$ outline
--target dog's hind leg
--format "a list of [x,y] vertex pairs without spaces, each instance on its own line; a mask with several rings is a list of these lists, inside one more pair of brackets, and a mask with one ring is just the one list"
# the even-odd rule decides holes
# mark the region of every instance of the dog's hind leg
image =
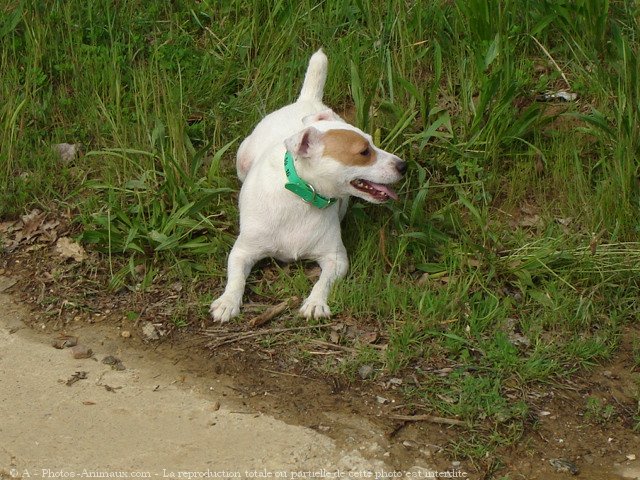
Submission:
[[212,302],[210,309],[211,316],[216,321],[225,322],[238,315],[240,311],[246,280],[254,264],[259,260],[265,257],[261,253],[257,254],[248,249],[243,249],[240,236],[236,242],[230,253],[228,261],[228,278],[224,293],[219,298]]
[[300,314],[307,318],[327,318],[331,316],[331,312],[327,304],[327,300],[332,286],[336,279],[346,276],[348,268],[348,258],[343,245],[340,251],[319,258],[318,262],[322,270],[319,278],[308,297],[304,302],[300,310]]

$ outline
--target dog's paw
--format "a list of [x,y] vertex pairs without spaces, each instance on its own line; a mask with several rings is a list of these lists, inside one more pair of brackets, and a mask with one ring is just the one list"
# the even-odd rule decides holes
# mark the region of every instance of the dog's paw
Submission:
[[223,296],[212,302],[210,309],[210,313],[214,321],[218,321],[222,323],[229,321],[232,318],[238,315],[240,311],[240,303],[231,299],[226,298]]
[[331,312],[328,306],[325,302],[309,299],[307,299],[303,304],[299,311],[301,315],[308,319],[328,318],[331,316]]

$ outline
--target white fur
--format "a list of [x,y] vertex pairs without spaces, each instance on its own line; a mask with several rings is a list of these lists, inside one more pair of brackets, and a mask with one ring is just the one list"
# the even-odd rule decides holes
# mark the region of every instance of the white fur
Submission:
[[[271,257],[285,261],[308,259],[318,262],[322,271],[319,279],[300,309],[300,313],[307,318],[327,317],[331,315],[327,300],[333,282],[347,273],[348,258],[341,239],[340,222],[345,212],[349,195],[355,195],[375,203],[379,202],[349,184],[353,179],[363,179],[380,184],[387,184],[399,181],[406,165],[395,156],[373,146],[370,136],[345,122],[321,102],[327,73],[327,58],[321,49],[311,57],[300,96],[296,102],[267,115],[241,144],[237,156],[238,177],[244,182],[240,194],[240,233],[228,258],[228,280],[224,293],[211,304],[211,314],[214,320],[224,322],[239,314],[246,279],[253,265],[262,258]],[[347,166],[323,154],[322,134],[332,129],[351,130],[367,138],[377,157],[375,163],[365,166]],[[286,149],[293,154],[298,175],[323,196],[337,198],[338,202],[324,209],[317,209],[283,187],[287,181],[283,165]]]

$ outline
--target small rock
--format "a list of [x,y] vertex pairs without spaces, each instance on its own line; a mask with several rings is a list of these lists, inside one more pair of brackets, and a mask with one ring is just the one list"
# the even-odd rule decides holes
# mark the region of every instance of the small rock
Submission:
[[556,470],[558,472],[562,473],[567,472],[573,475],[578,475],[579,471],[578,467],[574,463],[567,459],[561,458],[556,459],[550,459],[549,462]]
[[92,350],[84,345],[79,344],[70,348],[71,353],[74,359],[83,359],[90,358],[93,354]]
[[61,160],[65,163],[68,163],[75,159],[80,153],[83,145],[79,143],[77,144],[61,143],[53,145],[54,151],[59,155]]
[[51,343],[53,347],[58,349],[69,348],[73,347],[77,345],[77,337],[71,336],[62,335]]
[[389,400],[387,398],[380,396],[376,396],[376,401],[380,404],[384,404],[389,403]]
[[546,92],[535,97],[537,101],[550,102],[555,101],[568,102],[572,102],[578,99],[578,94],[561,90],[556,92]]
[[415,442],[408,440],[406,440],[402,442],[403,446],[404,446],[411,449],[413,448],[417,448],[418,444]]
[[212,411],[218,411],[220,408],[220,402],[216,400],[211,404],[210,409]]
[[142,327],[142,332],[146,340],[158,340],[160,337],[158,332],[155,326],[150,322],[145,322]]
[[454,469],[458,469],[461,465],[461,462],[459,461],[452,461],[451,464]]
[[119,361],[121,360],[116,357],[110,355],[105,357],[104,358],[102,361],[103,364],[112,365],[116,365],[114,364],[121,362]]
[[131,336],[131,335],[130,331],[126,330],[123,330],[120,335],[124,338],[130,338]]
[[111,365],[112,369],[119,371],[122,371],[126,369],[121,360],[118,358],[110,355],[110,356],[105,357],[102,362],[104,364]]
[[370,365],[364,365],[359,368],[358,373],[360,377],[364,380],[371,378],[373,374],[374,368]]
[[630,461],[632,461],[636,460],[636,455],[634,454],[628,454],[627,456],[626,454],[626,459]]
[[422,455],[426,457],[431,457],[433,456],[433,452],[430,450],[426,448],[422,448],[419,450]]

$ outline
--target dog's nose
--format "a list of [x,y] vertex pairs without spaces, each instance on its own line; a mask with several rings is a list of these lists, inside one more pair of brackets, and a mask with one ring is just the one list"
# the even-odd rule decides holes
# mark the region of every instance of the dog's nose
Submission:
[[395,167],[398,172],[402,175],[404,175],[407,169],[407,164],[405,161],[398,159],[396,162]]

